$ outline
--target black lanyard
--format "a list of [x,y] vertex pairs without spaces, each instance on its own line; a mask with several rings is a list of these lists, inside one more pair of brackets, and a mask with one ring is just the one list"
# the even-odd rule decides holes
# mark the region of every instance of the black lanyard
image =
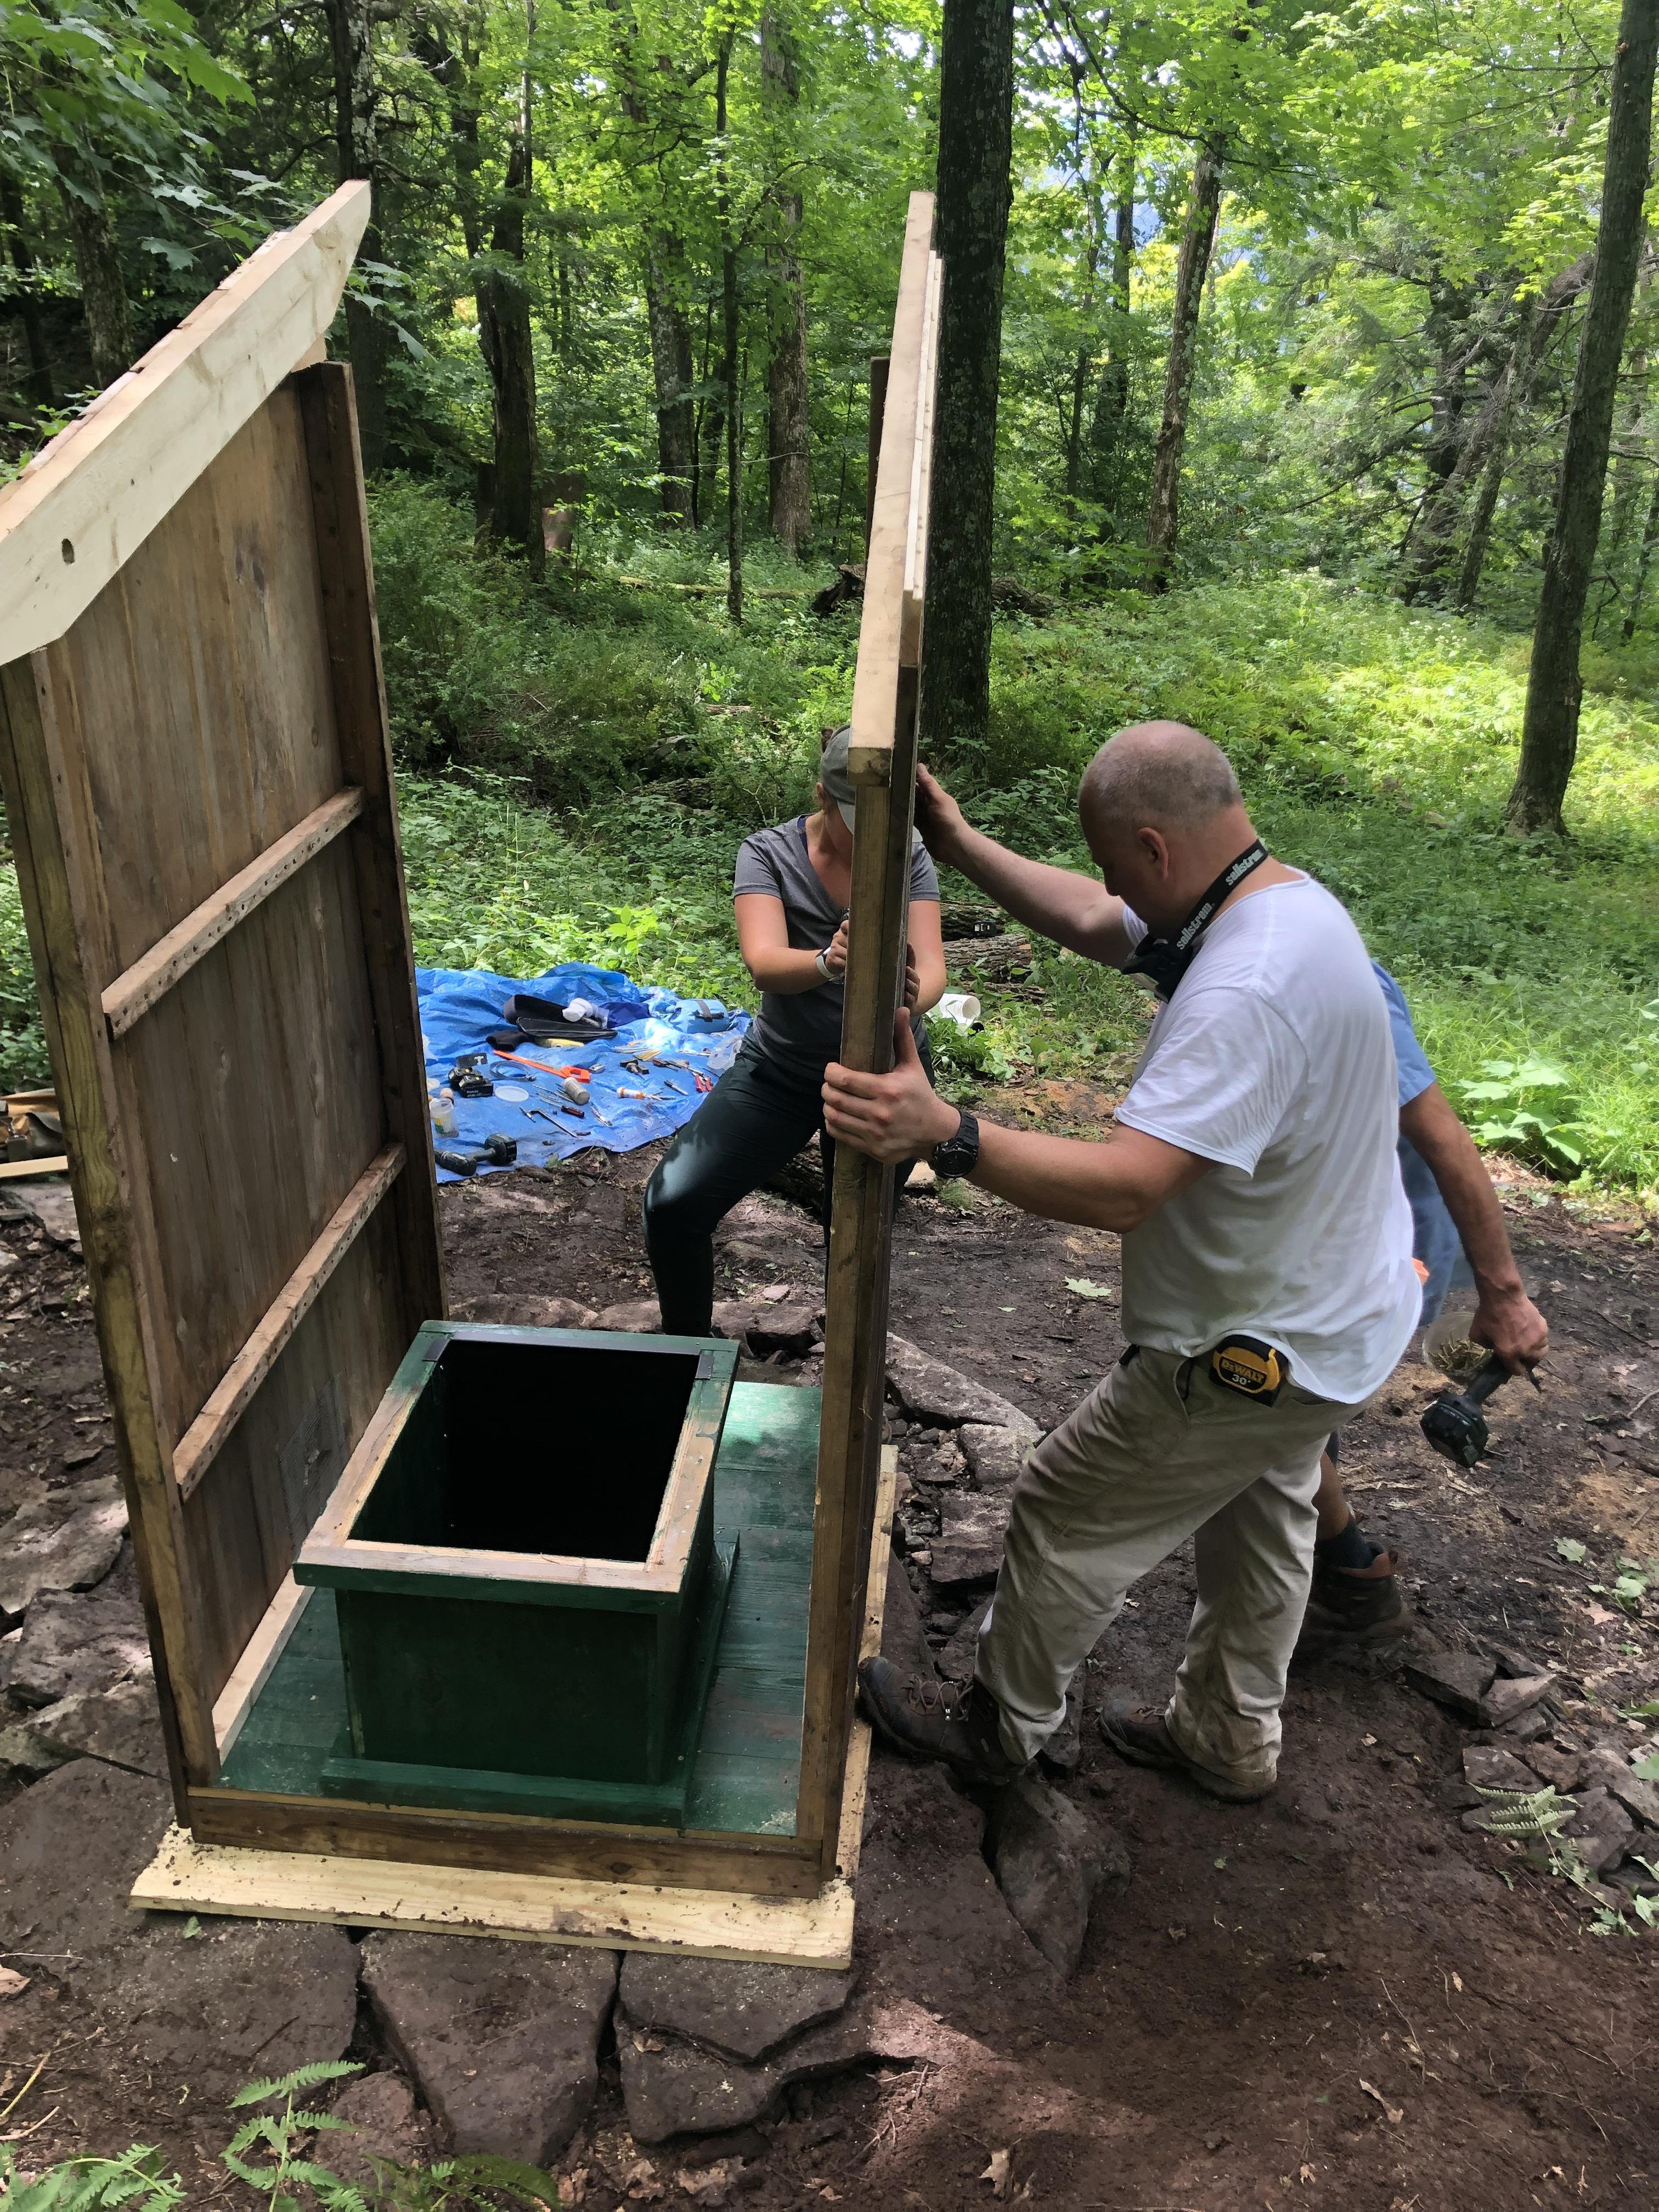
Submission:
[[1195,904],[1173,939],[1146,936],[1123,965],[1124,972],[1150,975],[1160,999],[1170,1000],[1199,951],[1200,938],[1221,902],[1243,881],[1271,856],[1259,839],[1229,864]]

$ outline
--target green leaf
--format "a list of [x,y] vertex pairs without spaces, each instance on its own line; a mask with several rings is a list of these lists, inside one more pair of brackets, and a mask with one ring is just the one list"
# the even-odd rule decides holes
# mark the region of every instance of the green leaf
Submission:
[[1555,1550],[1563,1559],[1574,1564],[1581,1563],[1586,1557],[1586,1547],[1581,1540],[1562,1537],[1555,1540]]
[[1632,1771],[1639,1778],[1649,1781],[1659,1782],[1659,1753],[1653,1753],[1633,1763]]
[[1065,1285],[1068,1291],[1079,1297],[1091,1300],[1112,1298],[1115,1293],[1110,1286],[1100,1285],[1086,1277],[1065,1279]]

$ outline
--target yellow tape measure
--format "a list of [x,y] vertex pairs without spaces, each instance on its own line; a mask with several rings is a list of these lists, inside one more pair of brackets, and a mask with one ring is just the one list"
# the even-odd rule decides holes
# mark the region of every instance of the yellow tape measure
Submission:
[[1273,1403],[1285,1378],[1279,1354],[1268,1343],[1239,1335],[1219,1344],[1211,1354],[1212,1371],[1217,1380],[1225,1387],[1263,1403]]

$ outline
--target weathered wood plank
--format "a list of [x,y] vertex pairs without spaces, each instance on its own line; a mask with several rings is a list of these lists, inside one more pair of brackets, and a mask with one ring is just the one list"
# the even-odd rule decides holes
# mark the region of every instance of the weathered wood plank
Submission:
[[363,948],[380,1048],[380,1081],[386,1136],[404,1147],[410,1167],[392,1194],[399,1239],[399,1279],[406,1338],[447,1310],[430,1121],[375,605],[372,562],[351,374],[343,364],[324,362],[295,376],[304,424],[336,721],[343,776],[363,791],[366,805],[351,835]]
[[89,795],[78,763],[57,741],[47,672],[40,658],[0,670],[0,777],[52,1061],[68,1143],[70,1181],[90,1282],[106,1383],[109,1389],[141,1593],[149,1633],[174,1801],[182,1812],[191,1783],[212,1781],[219,1762],[204,1690],[199,1601],[181,1567],[179,1499],[157,1422],[155,1317],[149,1294],[155,1271],[143,1213],[135,1206],[108,1039],[98,1006],[100,954],[108,945],[91,841]]
[[357,180],[344,185],[292,230],[273,234],[216,289],[42,451],[0,497],[0,664],[27,655],[61,637],[329,327],[369,213],[370,187]]
[[[890,1068],[903,962],[915,758],[916,667],[905,659],[904,580],[913,544],[912,494],[918,483],[916,438],[930,420],[927,392],[934,362],[927,346],[933,210],[931,195],[912,194],[901,274],[854,686],[851,766],[857,789],[849,952],[840,1057],[848,1066],[879,1072]],[[837,1151],[827,1287],[823,1419],[819,1452],[798,1835],[819,1843],[826,1879],[834,1873],[853,1715],[854,1679],[862,1624],[883,1429],[892,1170],[843,1146]]]
[[363,793],[349,788],[326,801],[191,912],[103,991],[100,1003],[112,1037],[121,1037],[226,935],[356,820],[363,810]]
[[848,1883],[838,1881],[803,1897],[762,1898],[688,1887],[680,1887],[237,1848],[204,1844],[173,1829],[134,1887],[129,1901],[137,1910],[191,1911],[640,1950],[660,1954],[844,1969],[851,1961],[854,1900]]
[[250,1336],[173,1451],[173,1475],[183,1494],[188,1498],[200,1481],[213,1457],[405,1164],[401,1145],[388,1146],[364,1172]]
[[811,1896],[822,1887],[819,1849],[793,1838],[641,1830],[489,1813],[460,1814],[317,1800],[220,1787],[191,1791],[185,1822],[198,1840],[271,1850],[540,1875],[556,1875],[618,1883],[648,1882],[674,1888],[711,1888],[762,1896]]

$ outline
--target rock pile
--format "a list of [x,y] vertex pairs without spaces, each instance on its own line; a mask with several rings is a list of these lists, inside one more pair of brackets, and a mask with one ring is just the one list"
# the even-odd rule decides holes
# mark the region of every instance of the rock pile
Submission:
[[1659,1898],[1659,1883],[1647,1863],[1659,1863],[1659,1784],[1634,1771],[1637,1763],[1653,1764],[1656,1747],[1644,1732],[1591,1735],[1574,1723],[1558,1693],[1558,1676],[1522,1653],[1492,1644],[1485,1650],[1434,1651],[1411,1656],[1402,1668],[1406,1680],[1475,1729],[1462,1750],[1462,1778],[1445,1796],[1466,1831],[1506,1838],[1547,1871],[1577,1869],[1573,1894],[1586,1905],[1621,1911],[1636,1898]]

